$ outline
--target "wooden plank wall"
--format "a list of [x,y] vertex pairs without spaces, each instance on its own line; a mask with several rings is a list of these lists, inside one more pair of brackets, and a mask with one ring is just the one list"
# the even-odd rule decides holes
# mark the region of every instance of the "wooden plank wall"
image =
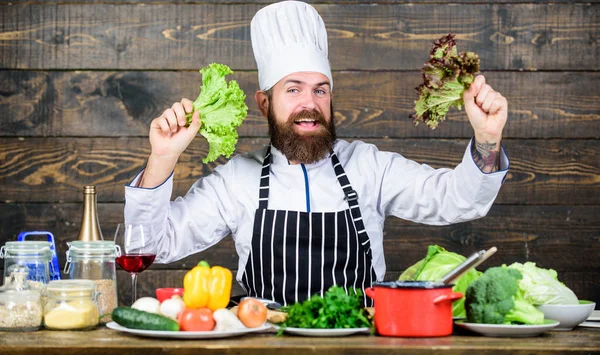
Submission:
[[[341,138],[361,139],[435,167],[450,167],[458,163],[472,131],[463,112],[453,111],[436,132],[421,125],[414,127],[410,119],[421,67],[434,40],[449,31],[457,34],[459,49],[478,52],[487,81],[508,98],[510,113],[504,143],[512,162],[508,178],[488,216],[478,221],[443,227],[429,227],[395,219],[386,221],[385,246],[389,280],[425,255],[427,245],[435,243],[465,255],[496,245],[500,250],[483,267],[529,261],[557,270],[560,278],[582,298],[600,302],[600,10],[599,1],[458,0],[450,2],[428,0],[398,1],[355,0],[339,2],[313,1],[329,29],[331,63],[336,84],[335,109]],[[248,95],[249,116],[240,129],[239,153],[253,149],[267,143],[267,126],[251,97],[257,86],[257,74],[250,43],[249,22],[256,11],[270,1],[243,1],[81,0],[0,1],[0,244],[13,239],[23,230],[51,230],[57,238],[60,261],[64,266],[66,242],[77,238],[82,208],[82,186],[93,183],[99,189],[99,216],[105,238],[112,238],[116,224],[122,219],[123,187],[144,165],[149,149],[147,134],[149,122],[181,97],[196,98],[201,78],[197,70],[214,61],[228,64],[237,72],[233,75]],[[184,272],[201,258],[236,269],[238,260],[230,237],[210,250],[169,265],[154,265],[139,277],[139,295],[151,295],[156,287],[180,286]],[[206,153],[207,145],[198,138],[186,152],[176,170],[175,195],[183,195],[194,180],[211,172],[218,163],[203,165],[199,158]],[[127,303],[130,289],[128,275],[119,272],[120,300]]]

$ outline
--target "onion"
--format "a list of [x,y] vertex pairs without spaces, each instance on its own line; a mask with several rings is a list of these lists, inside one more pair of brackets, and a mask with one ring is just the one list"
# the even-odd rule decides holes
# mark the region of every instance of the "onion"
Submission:
[[131,308],[137,309],[143,311],[151,313],[159,314],[160,302],[158,299],[150,297],[142,297],[137,300],[132,304]]
[[160,314],[161,314],[174,320],[176,320],[183,309],[185,309],[185,304],[181,297],[177,295],[173,295],[171,299],[167,299],[160,304]]
[[227,309],[224,308],[216,310],[213,314],[213,317],[216,322],[216,326],[214,330],[221,331],[227,331],[246,328],[244,325],[234,313]]

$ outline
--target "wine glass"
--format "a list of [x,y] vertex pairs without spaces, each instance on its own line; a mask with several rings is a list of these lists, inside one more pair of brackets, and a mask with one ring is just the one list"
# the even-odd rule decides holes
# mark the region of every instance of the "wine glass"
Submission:
[[136,294],[137,278],[138,274],[148,268],[153,262],[156,256],[155,252],[150,249],[149,244],[155,241],[155,233],[152,225],[135,223],[118,223],[115,235],[115,243],[120,250],[116,259],[117,264],[123,269],[131,274],[132,286],[132,290],[131,303],[133,304],[136,299]]

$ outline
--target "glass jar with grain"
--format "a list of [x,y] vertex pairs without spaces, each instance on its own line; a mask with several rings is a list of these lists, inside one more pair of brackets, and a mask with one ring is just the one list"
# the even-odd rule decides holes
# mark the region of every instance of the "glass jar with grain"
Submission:
[[14,264],[7,271],[8,276],[5,280],[5,285],[0,288],[0,331],[34,331],[39,329],[42,323],[42,307],[39,290],[32,287],[28,284],[27,277],[30,269],[26,266]]
[[117,307],[117,284],[115,260],[120,252],[114,241],[74,241],[67,243],[69,248],[66,254],[67,263],[66,261],[64,272],[69,274],[69,278],[73,280],[92,280],[98,293],[101,318],[99,322],[104,323],[111,321],[111,314],[114,308]]
[[44,307],[44,324],[46,328],[54,330],[86,330],[94,328],[99,322],[99,311],[96,288],[92,280],[56,280],[50,282],[47,286],[47,301]]

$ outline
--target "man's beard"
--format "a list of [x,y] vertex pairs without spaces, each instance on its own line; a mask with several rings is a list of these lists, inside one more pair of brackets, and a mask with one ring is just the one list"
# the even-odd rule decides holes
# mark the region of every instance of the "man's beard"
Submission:
[[[288,160],[304,164],[308,164],[316,162],[328,156],[333,150],[333,145],[336,139],[335,127],[333,113],[333,105],[330,106],[331,116],[329,124],[323,115],[316,110],[306,110],[290,115],[287,121],[282,123],[277,122],[275,115],[272,109],[273,105],[269,102],[268,116],[269,132],[272,145],[285,155]],[[302,134],[297,133],[294,128],[294,121],[303,118],[307,118],[313,120],[325,129],[320,128],[313,132],[305,132]]]

